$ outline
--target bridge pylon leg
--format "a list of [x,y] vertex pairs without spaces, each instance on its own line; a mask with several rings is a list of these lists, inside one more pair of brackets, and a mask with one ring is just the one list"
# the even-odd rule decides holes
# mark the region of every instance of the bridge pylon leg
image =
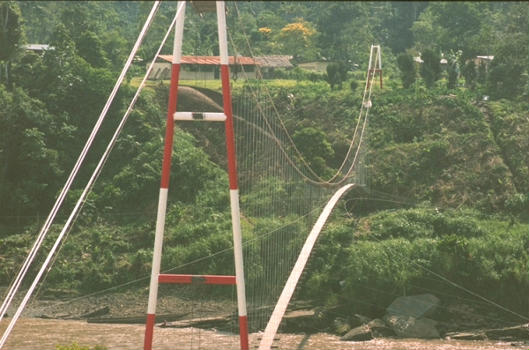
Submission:
[[[198,283],[226,285],[231,284],[236,284],[240,337],[240,350],[249,350],[247,311],[246,303],[241,230],[235,142],[233,120],[232,103],[229,76],[229,63],[225,9],[224,1],[216,1],[219,42],[220,62],[224,114],[216,113],[176,112],[179,75],[182,58],[182,48],[185,2],[179,0],[177,8],[183,7],[176,21],[173,51],[171,81],[168,106],[162,173],[157,216],[152,267],[144,344],[144,350],[152,350],[158,287],[159,283]],[[226,141],[233,240],[234,244],[235,276],[189,275],[176,275],[160,274],[160,269],[168,192],[175,120],[223,121],[225,125]]]

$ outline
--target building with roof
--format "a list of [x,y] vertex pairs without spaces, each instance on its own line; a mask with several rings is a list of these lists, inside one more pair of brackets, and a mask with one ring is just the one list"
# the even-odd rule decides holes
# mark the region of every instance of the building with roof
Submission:
[[266,79],[273,78],[275,69],[277,68],[290,69],[294,67],[291,62],[292,56],[284,55],[269,55],[267,56],[256,56],[255,60],[260,68],[261,73],[263,78]]
[[48,50],[52,50],[56,49],[54,47],[47,44],[25,44],[27,45],[22,45],[22,48],[26,50],[32,51],[36,53],[40,53],[44,52]]
[[495,56],[489,56],[479,55],[481,56],[477,56],[474,58],[474,62],[476,66],[484,65],[487,70],[489,66],[492,61],[493,61],[494,57]]
[[[184,80],[215,80],[220,78],[220,60],[219,56],[182,56],[181,63],[180,74],[179,79]],[[257,63],[253,58],[241,56],[229,56],[229,63],[232,79],[255,79],[257,76]],[[153,69],[148,79],[153,80],[165,80],[170,79],[171,71],[171,67],[173,55],[159,55],[157,62],[155,62]]]

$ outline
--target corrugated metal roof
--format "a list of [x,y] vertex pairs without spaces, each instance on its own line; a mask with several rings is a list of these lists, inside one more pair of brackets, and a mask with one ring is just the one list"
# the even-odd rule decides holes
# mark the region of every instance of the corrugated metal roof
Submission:
[[284,67],[288,68],[293,67],[293,66],[290,61],[291,57],[293,56],[283,55],[269,55],[267,56],[257,56],[256,55],[255,60],[260,66],[265,67]]
[[[210,65],[220,65],[220,56],[182,56],[181,63],[184,64]],[[241,56],[237,56],[237,61],[236,59],[237,64],[242,65],[257,65],[257,62],[253,59],[249,57]],[[158,55],[159,58],[166,61],[172,62],[173,55]],[[229,56],[229,64],[232,65],[234,64],[234,56]]]

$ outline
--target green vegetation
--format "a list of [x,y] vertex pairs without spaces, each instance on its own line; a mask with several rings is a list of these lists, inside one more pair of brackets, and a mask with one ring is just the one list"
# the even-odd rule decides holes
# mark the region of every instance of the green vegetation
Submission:
[[[327,72],[312,72],[299,67],[277,73],[282,79],[259,82],[233,81],[234,102],[254,84],[266,87],[294,140],[309,162],[322,177],[334,173],[346,154],[361,102],[358,86],[363,87],[369,45],[380,42],[383,47],[384,90],[374,89],[369,125],[368,174],[369,199],[357,200],[351,193],[346,206],[354,218],[340,212],[321,237],[300,296],[369,313],[377,313],[365,305],[386,305],[395,295],[426,291],[463,295],[436,277],[436,273],[514,309],[527,310],[527,298],[521,293],[529,288],[529,186],[527,74],[527,3],[305,2],[229,2],[229,28],[244,26],[255,54],[289,54],[295,56],[294,63],[326,62]],[[30,247],[91,130],[118,75],[133,39],[152,5],[146,2],[11,2],[0,2],[0,29],[0,66],[0,248],[0,285],[7,285]],[[73,229],[46,279],[46,288],[81,293],[96,291],[149,275],[161,164],[168,83],[150,81]],[[218,150],[219,135],[207,130],[181,127],[175,131],[172,181],[178,181],[178,191],[170,191],[163,267],[177,266],[231,247],[231,227],[223,149]],[[59,219],[64,220],[89,176],[139,82],[145,63],[141,63],[131,68],[136,75],[122,87],[88,159]],[[269,185],[296,196],[296,189],[271,178],[262,180],[253,193],[240,200],[270,217],[243,218],[247,238],[278,226],[266,190]],[[214,16],[189,13],[183,54],[216,55]],[[154,53],[177,4],[163,3],[160,16],[139,55],[146,63]],[[232,255],[224,254],[213,261],[199,261],[189,272],[229,273],[234,269]],[[240,55],[250,55],[243,32],[235,30],[232,39]],[[221,90],[219,81],[182,81],[185,85],[217,91]],[[21,49],[24,43],[52,44],[52,50],[36,53]],[[496,56],[490,64],[473,62],[477,54]],[[442,52],[450,59],[446,72],[439,65]],[[307,231],[301,224],[293,228],[294,233]],[[412,58],[420,55],[424,61],[421,67]],[[52,227],[52,235],[58,235],[59,225]],[[85,349],[75,344],[64,348]],[[259,278],[259,265],[253,277]]]
[[445,300],[470,296],[438,277],[443,277],[492,300],[501,300],[501,304],[513,310],[527,310],[528,304],[524,292],[529,286],[528,262],[529,224],[510,224],[500,218],[492,217],[473,210],[451,209],[441,210],[427,206],[411,209],[388,210],[355,219],[351,219],[329,226],[313,258],[311,265],[313,272],[302,288],[305,297],[318,299],[330,306],[340,305],[342,309],[368,314],[378,314],[398,296],[403,294],[421,294],[427,292],[439,295]]

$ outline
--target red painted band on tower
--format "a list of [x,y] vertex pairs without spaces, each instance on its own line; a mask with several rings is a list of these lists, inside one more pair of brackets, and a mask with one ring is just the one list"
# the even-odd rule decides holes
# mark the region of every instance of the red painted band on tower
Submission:
[[235,143],[233,121],[232,104],[229,80],[229,69],[228,65],[221,65],[221,74],[223,97],[223,103],[224,113],[227,118],[225,122],[226,138],[226,142],[228,162],[229,185],[231,190],[239,189],[238,188]]
[[168,189],[169,185],[171,162],[174,128],[174,119],[173,114],[175,113],[177,104],[178,78],[179,79],[180,64],[173,64],[172,66],[170,90],[169,95],[165,140],[163,161],[162,166],[161,188]]
[[248,330],[248,324],[247,317],[246,315],[244,316],[239,316],[240,339],[240,342],[241,350],[247,350],[249,349]]
[[152,350],[153,330],[155,322],[155,314],[147,314],[146,325],[146,329],[144,341],[144,350]]

